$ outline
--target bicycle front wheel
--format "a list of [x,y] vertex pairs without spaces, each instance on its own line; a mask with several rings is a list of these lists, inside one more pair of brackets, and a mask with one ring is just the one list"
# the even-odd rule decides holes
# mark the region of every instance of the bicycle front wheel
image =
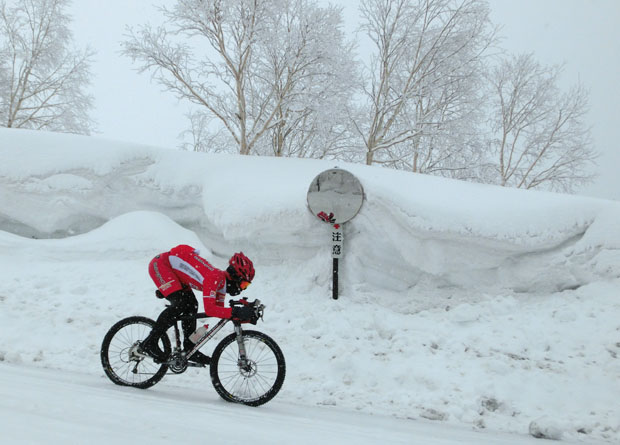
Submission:
[[283,353],[275,341],[262,332],[248,330],[243,332],[243,341],[246,354],[245,360],[240,357],[236,334],[232,334],[226,337],[218,344],[213,352],[210,367],[210,372],[213,385],[215,389],[222,398],[230,402],[241,403],[252,406],[259,406],[271,400],[281,389],[285,376],[285,362]]
[[[139,316],[134,316],[122,320],[113,325],[104,337],[101,348],[101,362],[105,373],[111,381],[118,385],[135,387],[143,389],[151,387],[161,380],[168,370],[168,365],[156,363],[151,358],[137,353],[137,349],[140,341],[146,338],[155,324],[154,320]],[[167,335],[163,335],[159,341],[158,347],[168,356],[171,351],[171,343]]]

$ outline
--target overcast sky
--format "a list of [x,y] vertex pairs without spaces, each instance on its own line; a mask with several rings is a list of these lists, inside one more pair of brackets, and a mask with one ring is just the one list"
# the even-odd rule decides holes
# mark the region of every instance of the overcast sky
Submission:
[[[620,200],[620,179],[617,171],[620,166],[620,151],[617,144],[620,139],[620,121],[617,109],[620,103],[620,0],[490,0],[493,21],[502,27],[503,47],[512,53],[533,52],[539,61],[545,64],[565,64],[562,82],[567,86],[580,80],[590,90],[591,108],[588,118],[593,130],[594,141],[601,154],[599,162],[600,176],[595,184],[583,190],[582,194]],[[163,2],[150,0],[74,0],[70,13],[73,17],[74,40],[81,46],[90,45],[97,53],[92,69],[94,75],[92,92],[95,97],[95,109],[93,115],[98,124],[99,135],[108,138],[173,148],[179,145],[179,134],[186,129],[185,107],[151,81],[148,74],[138,75],[128,59],[118,54],[126,27],[143,23],[156,15],[153,5]],[[347,29],[352,31],[357,23],[357,0],[331,1],[345,7]]]

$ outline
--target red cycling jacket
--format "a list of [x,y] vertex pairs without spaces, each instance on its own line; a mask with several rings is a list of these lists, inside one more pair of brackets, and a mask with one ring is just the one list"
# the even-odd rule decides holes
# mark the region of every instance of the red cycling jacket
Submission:
[[182,289],[183,285],[188,285],[192,288],[203,292],[203,299],[205,314],[210,317],[231,318],[231,308],[224,307],[226,291],[226,272],[216,268],[203,258],[199,256],[199,250],[187,245],[179,245],[169,251],[156,256],[149,265],[149,274],[162,294],[166,297],[172,293]]

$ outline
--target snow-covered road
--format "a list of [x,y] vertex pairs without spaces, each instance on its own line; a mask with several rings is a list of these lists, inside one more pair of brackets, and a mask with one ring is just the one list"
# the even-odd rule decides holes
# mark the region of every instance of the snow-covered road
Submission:
[[147,444],[194,443],[271,445],[283,443],[310,444],[410,444],[443,445],[469,444],[486,445],[541,444],[540,440],[531,437],[462,429],[438,423],[369,415],[323,407],[309,407],[273,401],[259,409],[226,403],[219,398],[206,381],[194,390],[174,385],[173,376],[168,378],[150,390],[139,390],[115,386],[104,377],[64,371],[6,364],[0,364],[0,417],[2,425],[0,443],[5,444]]

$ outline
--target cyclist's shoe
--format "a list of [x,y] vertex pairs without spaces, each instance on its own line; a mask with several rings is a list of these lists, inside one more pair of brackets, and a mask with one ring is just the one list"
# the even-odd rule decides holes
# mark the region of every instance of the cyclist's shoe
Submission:
[[210,357],[198,351],[188,358],[188,361],[200,364],[206,366],[210,364]]
[[[188,361],[196,363],[203,365],[210,365],[210,357],[204,354],[197,350],[191,357],[188,357]],[[194,348],[195,344],[188,339],[184,341],[184,348],[186,353],[188,353]]]
[[157,345],[150,342],[142,342],[138,348],[138,352],[146,355],[151,357],[157,363],[163,363],[167,361],[167,358],[163,351],[161,351]]

